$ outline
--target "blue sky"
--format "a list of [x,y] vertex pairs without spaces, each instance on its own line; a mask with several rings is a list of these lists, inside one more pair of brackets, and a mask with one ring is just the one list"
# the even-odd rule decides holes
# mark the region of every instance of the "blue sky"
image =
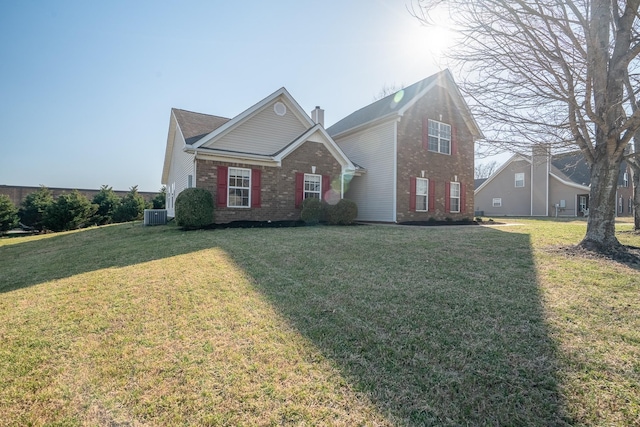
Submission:
[[98,188],[105,183],[121,191],[138,184],[140,190],[155,191],[159,189],[171,107],[229,117],[237,115],[284,85],[308,113],[317,105],[325,109],[326,126],[373,101],[383,86],[407,86],[446,67],[439,53],[446,43],[446,35],[421,25],[407,10],[412,0],[218,1],[92,1],[5,1],[0,4],[0,184],[80,188]]

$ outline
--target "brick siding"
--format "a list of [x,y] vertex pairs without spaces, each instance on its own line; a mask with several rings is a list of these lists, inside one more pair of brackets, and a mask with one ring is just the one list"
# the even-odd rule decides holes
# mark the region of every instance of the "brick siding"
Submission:
[[196,169],[196,187],[204,188],[210,191],[216,201],[217,183],[217,166],[236,167],[261,170],[261,208],[241,208],[215,207],[215,223],[226,223],[234,221],[263,221],[298,220],[300,216],[300,209],[295,209],[295,172],[312,173],[312,166],[316,166],[316,175],[330,175],[332,180],[339,179],[341,172],[341,166],[323,144],[307,141],[282,160],[282,167],[257,166],[240,163],[233,163],[198,159]]
[[[432,93],[422,98],[406,112],[398,124],[397,157],[398,168],[397,185],[397,221],[425,221],[431,218],[442,220],[448,217],[455,220],[473,217],[474,197],[474,145],[472,135],[465,124],[462,116],[446,91],[435,89]],[[449,155],[427,151],[423,148],[422,133],[422,121],[425,116],[430,119],[449,124],[456,129],[457,145],[457,154]],[[435,181],[435,200],[433,212],[415,212],[409,210],[410,184],[410,177],[420,177],[424,169],[426,178]],[[457,174],[457,181],[464,184],[466,197],[464,211],[460,213],[445,212],[445,184],[454,181]]]

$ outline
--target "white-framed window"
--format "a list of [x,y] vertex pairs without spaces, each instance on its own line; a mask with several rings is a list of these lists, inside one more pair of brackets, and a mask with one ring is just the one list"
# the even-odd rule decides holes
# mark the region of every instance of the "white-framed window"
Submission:
[[429,180],[424,178],[416,178],[416,211],[428,211],[428,196]]
[[460,183],[456,182],[450,182],[450,212],[455,213],[460,212]]
[[445,154],[451,154],[451,125],[432,120],[428,120],[428,150]]
[[192,188],[193,186],[193,175],[188,175],[188,179],[187,188]]
[[525,186],[525,174],[523,173],[516,173],[515,176],[515,187],[517,188],[521,188]]
[[304,199],[311,198],[311,197],[321,199],[321,185],[322,179],[321,175],[311,174],[304,174]]
[[502,199],[500,198],[493,198],[493,207],[501,207],[502,205]]
[[619,213],[623,213],[624,211],[624,201],[623,197],[620,197],[619,200]]
[[623,185],[624,187],[628,187],[629,185],[628,173],[626,172],[624,172],[623,177]]
[[228,167],[228,207],[250,207],[250,193],[251,169]]

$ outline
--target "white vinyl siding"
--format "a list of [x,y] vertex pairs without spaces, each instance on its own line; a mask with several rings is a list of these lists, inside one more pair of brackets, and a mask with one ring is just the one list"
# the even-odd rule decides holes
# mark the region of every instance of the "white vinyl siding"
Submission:
[[390,121],[379,125],[336,140],[339,146],[352,161],[365,168],[367,172],[360,176],[356,177],[350,182],[345,197],[355,201],[358,206],[358,219],[365,221],[378,221],[393,222],[395,218],[395,188],[394,145],[395,129],[394,122]]
[[185,189],[189,187],[189,176],[194,176],[194,155],[183,151],[185,145],[184,140],[179,130],[176,131],[173,143],[173,151],[171,159],[171,163],[168,176],[168,184],[174,188],[171,206],[167,205],[167,215],[170,217],[175,217],[175,200],[180,193]]
[[275,153],[304,133],[308,126],[300,121],[293,113],[294,109],[285,102],[287,110],[284,116],[278,116],[274,111],[274,105],[277,100],[266,106],[252,117],[213,143],[206,143],[204,147],[266,155],[270,155]]

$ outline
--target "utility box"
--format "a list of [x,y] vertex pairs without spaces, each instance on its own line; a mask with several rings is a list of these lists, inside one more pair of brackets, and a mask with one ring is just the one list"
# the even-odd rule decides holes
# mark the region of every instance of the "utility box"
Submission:
[[167,209],[144,209],[144,226],[153,225],[165,225],[167,222]]

